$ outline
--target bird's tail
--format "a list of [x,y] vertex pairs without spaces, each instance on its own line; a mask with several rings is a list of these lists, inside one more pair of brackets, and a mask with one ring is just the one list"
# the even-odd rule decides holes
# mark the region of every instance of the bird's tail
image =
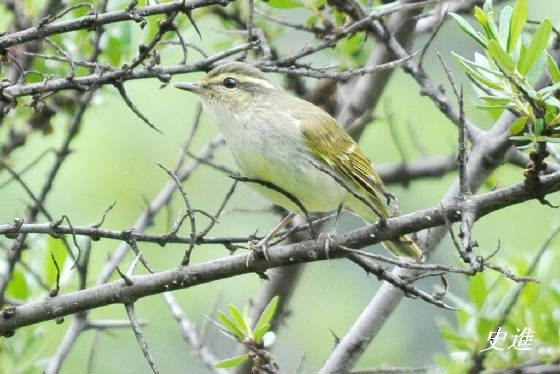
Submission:
[[386,249],[394,255],[398,257],[404,257],[412,259],[418,261],[423,259],[423,252],[413,240],[407,235],[403,235],[397,240],[385,241],[381,243]]

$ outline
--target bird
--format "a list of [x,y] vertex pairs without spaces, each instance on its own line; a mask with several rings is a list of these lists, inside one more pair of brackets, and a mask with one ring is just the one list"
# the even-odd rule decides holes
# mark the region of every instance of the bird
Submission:
[[[262,183],[251,183],[252,187],[272,202],[291,212],[332,212],[344,206],[368,223],[390,217],[390,194],[369,159],[354,140],[330,114],[312,103],[290,94],[270,79],[259,69],[247,63],[235,61],[221,64],[211,70],[198,82],[176,82],[173,87],[196,94],[202,103],[204,110],[223,137],[242,176]],[[383,246],[395,256],[420,261],[424,254],[417,244],[406,234],[397,239],[382,242]]]

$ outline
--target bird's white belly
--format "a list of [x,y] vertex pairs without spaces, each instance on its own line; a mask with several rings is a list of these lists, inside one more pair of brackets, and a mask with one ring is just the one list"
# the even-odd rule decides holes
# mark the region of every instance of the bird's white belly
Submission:
[[[336,182],[331,176],[320,170],[311,163],[312,156],[298,151],[293,144],[279,146],[276,142],[276,148],[267,148],[261,145],[245,147],[240,153],[236,147],[231,147],[234,157],[242,174],[247,177],[269,182],[294,196],[310,212],[327,212],[337,209],[342,203],[347,193],[345,189]],[[251,183],[251,187],[256,190],[274,203],[292,211],[300,211],[297,205],[284,195],[257,183]]]

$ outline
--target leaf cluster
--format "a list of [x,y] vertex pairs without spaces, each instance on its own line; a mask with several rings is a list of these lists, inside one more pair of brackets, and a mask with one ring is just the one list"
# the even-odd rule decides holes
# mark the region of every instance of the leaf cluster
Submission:
[[[442,366],[449,372],[465,372],[481,354],[485,354],[485,367],[495,369],[504,369],[530,361],[539,362],[556,362],[560,357],[560,342],[559,317],[557,307],[560,303],[560,283],[555,276],[554,263],[559,260],[558,255],[546,250],[535,275],[542,282],[538,284],[534,283],[519,284],[512,289],[506,279],[487,272],[480,273],[469,279],[468,292],[468,301],[455,296],[449,295],[459,307],[456,326],[447,321],[440,321],[440,331],[446,342],[448,354],[437,356],[437,363]],[[514,336],[525,328],[534,330],[534,339],[525,350],[509,348],[514,342]],[[529,261],[517,259],[508,264],[511,269],[519,274],[527,274]],[[489,348],[489,334],[501,328],[506,333],[505,340],[495,342],[496,348]]]
[[233,303],[229,305],[230,316],[227,316],[223,311],[218,311],[218,317],[224,330],[232,334],[235,339],[248,347],[250,351],[248,353],[223,360],[217,363],[215,367],[222,368],[226,368],[236,366],[241,364],[250,358],[258,359],[261,355],[253,353],[269,346],[272,342],[268,342],[272,335],[270,328],[278,307],[279,297],[275,296],[267,305],[261,314],[257,322],[253,327],[253,322],[249,314],[249,306],[245,306],[242,313]]
[[[524,31],[528,24],[528,0],[518,0],[513,7],[505,6],[497,18],[491,1],[487,0],[482,8],[476,6],[474,15],[482,31],[477,30],[458,14],[451,14],[461,29],[477,43],[484,50],[484,54],[475,53],[474,62],[458,54],[454,54],[458,62],[481,92],[479,99],[483,102],[477,107],[499,115],[504,110],[514,111],[519,116],[510,129],[512,140],[525,142],[524,147],[531,147],[540,142],[560,143],[560,101],[556,95],[560,86],[560,70],[547,48],[553,30],[551,20],[546,18],[539,24],[530,39],[524,41]],[[538,89],[538,79],[546,73],[551,77],[552,84]]]

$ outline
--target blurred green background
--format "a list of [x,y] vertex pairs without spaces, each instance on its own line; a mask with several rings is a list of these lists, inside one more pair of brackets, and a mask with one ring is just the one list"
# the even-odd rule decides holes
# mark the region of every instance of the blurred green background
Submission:
[[[169,179],[157,162],[172,168],[180,147],[192,124],[196,106],[195,97],[168,87],[160,88],[160,81],[154,80],[126,82],[127,92],[136,105],[164,134],[153,131],[131,112],[113,87],[104,88],[88,111],[81,131],[47,201],[48,210],[56,217],[66,214],[76,226],[96,223],[110,204],[116,202],[105,223],[105,228],[124,229],[132,226],[139,214]],[[273,351],[284,373],[294,372],[301,364],[302,372],[312,372],[318,369],[335,344],[333,334],[343,336],[379,286],[379,281],[345,260],[331,260],[307,265],[290,307],[291,315],[281,329]],[[395,115],[393,124],[411,161],[421,157],[417,144],[430,156],[448,154],[456,149],[457,130],[429,100],[420,96],[418,86],[411,78],[397,70],[374,113],[377,120],[369,126],[359,142],[376,165],[401,161],[385,117],[388,110]],[[453,314],[418,300],[405,299],[360,361],[358,367],[369,367],[389,363],[393,365],[431,365],[435,352],[446,352],[436,324],[441,319],[454,320]],[[501,245],[495,263],[515,258],[527,260],[560,222],[557,211],[533,201],[501,211],[477,221],[473,232],[481,254],[487,255]],[[247,305],[264,281],[251,274],[179,291],[174,293],[188,316],[204,330],[205,342],[223,358],[230,356],[236,344],[224,338],[205,318],[232,303],[238,306]],[[81,336],[63,367],[62,373],[84,373],[89,360],[92,373],[150,373],[130,328],[103,332],[88,331]],[[206,371],[181,337],[178,328],[161,296],[153,296],[137,301],[136,308],[140,319],[148,323],[144,331],[156,362],[163,373],[201,373]],[[452,70],[457,81],[466,84],[467,117],[482,128],[488,128],[493,120],[475,109],[473,91],[450,55],[452,50],[470,58],[476,47],[452,22],[447,22],[434,41],[424,63],[434,82],[449,86],[434,53],[438,49]],[[258,229],[259,234],[266,233],[280,218],[268,211],[269,203],[242,184],[228,205],[227,212],[212,232],[212,236],[245,236]],[[185,189],[195,207],[212,212],[216,210],[231,183],[230,178],[202,165],[186,183]],[[456,178],[453,173],[442,178],[414,182],[409,187],[389,186],[399,199],[402,213],[435,205]],[[68,116],[57,115],[53,124],[54,132],[46,137],[35,133],[26,146],[12,155],[11,161],[16,170],[27,164],[45,150],[60,145],[68,122]],[[50,322],[24,329],[16,333],[41,336],[30,345],[38,368],[42,366],[54,352],[72,317],[60,325]],[[204,39],[200,41],[190,26],[184,39],[211,51],[218,51],[232,36],[216,31],[222,26],[210,16],[200,17],[194,12]],[[0,202],[0,222],[7,223],[22,215],[29,199],[15,182],[2,187]],[[185,249],[179,245],[156,246],[141,243],[140,248],[155,271],[177,267]],[[120,243],[115,241],[103,240],[94,243],[89,279],[94,281],[108,256]],[[492,176],[484,190],[522,181],[521,169],[504,165]],[[25,251],[24,260],[35,266],[44,263],[49,254],[45,237],[31,236],[32,249]],[[39,161],[24,176],[32,187],[40,186],[54,158],[52,153]],[[173,210],[160,214],[150,232],[166,232],[184,205],[176,195]],[[193,263],[227,256],[228,252],[221,246],[206,245],[195,248]],[[554,17],[554,24],[558,25],[560,14],[551,12],[556,2],[543,0],[531,4],[530,18]],[[191,150],[195,151],[217,133],[204,116]],[[92,311],[91,318],[127,319],[124,307],[117,305]],[[436,253],[433,261],[459,264],[454,249],[446,238]],[[287,30],[281,37],[283,51],[289,51],[310,40],[294,43],[295,33]],[[464,296],[466,279],[450,275],[451,293]],[[338,228],[342,232],[357,227],[362,223],[346,214]],[[162,51],[164,62],[177,63],[180,53],[169,47]],[[332,52],[328,51],[311,59],[315,65],[329,64]],[[234,166],[226,148],[218,152],[217,162]],[[69,277],[61,292],[72,292],[76,286],[76,279]],[[199,79],[201,73],[173,77],[173,81]],[[431,292],[437,282],[430,280],[419,283]],[[284,11],[283,18],[303,16],[297,11]],[[416,41],[414,50],[421,48],[427,39],[427,34]],[[144,38],[136,25],[132,25],[133,38]],[[18,117],[12,113],[10,126],[18,126]],[[3,126],[0,134],[4,139],[9,126]],[[121,268],[126,269],[133,256],[129,256]],[[17,111],[32,111],[21,104]],[[7,22],[0,14],[0,26]],[[0,183],[8,178],[2,173]]]

